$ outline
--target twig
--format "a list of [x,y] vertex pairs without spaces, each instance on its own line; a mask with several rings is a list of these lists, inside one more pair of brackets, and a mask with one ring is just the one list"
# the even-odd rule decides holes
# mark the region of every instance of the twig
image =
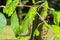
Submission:
[[[39,5],[19,5],[16,7],[28,7],[37,6],[41,6]],[[5,5],[1,6],[0,7],[0,8],[4,8],[8,6],[3,6]]]
[[[33,6],[27,5],[19,5],[16,7],[31,7]],[[4,8],[8,6],[0,6],[0,8]]]
[[16,7],[31,7],[33,6],[27,5],[19,5]]
[[39,1],[34,4],[42,3],[42,1]]
[[[39,16],[41,20],[41,22],[42,20],[44,24],[45,23],[48,27],[49,28],[52,30],[53,30],[51,27],[51,26],[47,24],[37,11],[33,8],[32,8],[37,14]],[[52,32],[55,34],[55,32],[53,31]]]
[[0,8],[5,8],[7,6],[0,6]]

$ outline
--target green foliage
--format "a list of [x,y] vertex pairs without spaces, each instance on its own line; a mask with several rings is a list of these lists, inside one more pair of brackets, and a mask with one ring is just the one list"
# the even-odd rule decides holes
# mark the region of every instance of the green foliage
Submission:
[[51,8],[50,8],[49,12],[50,10],[50,15],[51,13],[54,17],[55,12],[55,9]]
[[52,25],[52,27],[55,33],[55,38],[54,36],[53,40],[60,40],[60,29],[59,25],[60,21],[60,11],[56,11],[52,8],[51,7],[50,12],[53,16],[54,17],[53,20],[55,24],[56,25]]
[[48,2],[46,1],[43,6],[43,8],[41,14],[40,14],[43,19],[45,19],[47,15],[48,9]]
[[[28,30],[28,27],[32,27],[33,26],[33,21],[35,20],[35,16],[38,14],[36,13],[37,12],[37,8],[40,7],[40,8],[43,7],[43,8],[39,16],[41,16],[42,18],[43,19],[42,22],[42,23],[45,18],[47,17],[47,14],[48,14],[48,9],[50,9],[49,11],[50,11],[50,14],[52,14],[53,15],[53,22],[55,23],[51,25],[52,27],[51,27],[55,33],[55,37],[53,38],[53,40],[60,40],[60,27],[59,27],[59,23],[60,23],[60,11],[55,11],[55,9],[51,8],[48,7],[48,2],[44,0],[42,0],[44,3],[42,4],[42,6],[40,5],[39,6],[32,6],[29,10],[28,13],[27,12],[25,18],[23,20],[21,25],[19,25],[19,19],[18,19],[18,15],[17,15],[18,12],[16,13],[15,8],[16,8],[19,2],[19,0],[7,0],[7,2],[6,2],[6,7],[3,8],[3,13],[4,13],[8,15],[8,17],[10,16],[11,17],[11,20],[10,21],[11,21],[11,24],[10,27],[8,26],[8,27],[4,28],[6,26],[7,23],[6,20],[5,16],[2,13],[0,13],[0,33],[2,33],[2,34],[0,34],[0,40],[2,38],[2,39],[9,39],[10,38],[10,39],[16,39],[15,35],[24,34],[27,33],[29,30]],[[50,26],[48,25],[49,24],[44,21],[44,24],[42,25],[43,27],[42,30],[45,31],[47,34],[48,28],[50,28]],[[25,6],[26,7],[26,5],[25,5],[27,2],[29,2],[29,0],[20,0],[20,2],[21,4],[25,4],[21,6]],[[33,35],[39,36],[40,32],[38,31],[38,27],[34,31]],[[25,40],[25,37],[22,36],[18,36],[19,40]],[[33,3],[35,5],[36,2],[36,0],[31,0]],[[21,7],[19,8],[20,11],[20,8],[23,9],[23,7]],[[47,20],[47,21],[50,21],[50,20]],[[3,28],[5,29],[3,30]],[[22,10],[21,10],[24,13]],[[37,25],[40,26],[40,25]],[[30,37],[30,35],[29,36]],[[22,3],[21,3],[22,2]],[[26,9],[25,9],[26,10]],[[55,25],[54,25],[55,24]],[[10,28],[11,27],[11,28]],[[3,30],[3,31],[2,31]],[[6,35],[5,35],[6,34]]]
[[56,12],[54,15],[54,23],[57,25],[59,25],[60,21],[60,12]]
[[20,40],[25,40],[24,37],[20,37]]
[[34,33],[36,36],[39,36],[40,33],[37,28]]
[[53,40],[60,40],[60,36],[58,35],[56,35]]
[[11,27],[13,30],[15,34],[19,34],[20,30],[19,23],[18,17],[16,13],[16,11],[12,14],[11,19]]
[[[34,20],[36,14],[36,12],[33,10],[34,9],[37,10],[37,7],[35,6],[34,7],[30,8],[29,12],[28,13],[22,22],[22,33],[25,33],[28,32],[28,27],[30,23],[30,26],[32,26],[33,23],[33,20]],[[32,8],[33,8],[33,9]]]
[[48,28],[49,27],[45,24],[43,24],[43,30],[46,29],[47,31]]
[[32,0],[33,4],[35,4],[35,0]]
[[53,40],[60,40],[60,27],[56,25],[52,25],[52,27],[55,33],[55,37],[54,35]]
[[13,0],[7,0],[6,5],[8,6],[12,1]]
[[60,27],[56,25],[52,25],[52,27],[56,35],[60,35]]
[[11,16],[13,13],[19,2],[19,0],[9,0],[11,1],[7,0],[6,6],[3,10],[4,14],[5,13],[9,16]]
[[51,7],[50,12],[53,16],[54,18],[53,19],[53,23],[54,21],[55,25],[52,25],[53,30],[55,33],[55,38],[54,36],[53,40],[60,40],[60,29],[59,25],[60,21],[60,11],[56,11],[52,8]]
[[7,22],[5,17],[0,11],[0,34],[5,26],[6,26]]
[[53,20],[55,24],[59,26],[60,20],[60,11],[56,11],[52,8],[51,7],[50,12],[53,16],[54,17]]

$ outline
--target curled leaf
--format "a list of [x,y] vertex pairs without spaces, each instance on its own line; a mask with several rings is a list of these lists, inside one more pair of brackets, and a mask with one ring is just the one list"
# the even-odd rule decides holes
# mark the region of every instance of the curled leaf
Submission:
[[28,13],[22,22],[22,33],[24,33],[28,32],[28,27],[30,23],[30,26],[32,26],[34,18],[35,18],[36,13],[32,8],[35,8],[33,9],[37,10],[37,6],[35,6],[31,8],[30,7],[30,11],[29,9]]
[[47,15],[48,7],[48,2],[46,1],[43,6],[43,8],[41,14],[40,14],[43,19],[45,19]]

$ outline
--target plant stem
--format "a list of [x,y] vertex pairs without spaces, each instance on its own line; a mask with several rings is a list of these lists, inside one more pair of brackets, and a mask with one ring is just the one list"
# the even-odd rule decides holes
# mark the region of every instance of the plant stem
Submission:
[[54,34],[55,34],[55,33],[50,25],[47,25],[49,24],[44,21],[44,20],[37,11],[33,8],[32,8],[40,18],[41,20],[41,22],[42,20],[44,24],[45,23],[48,27],[48,29],[49,27]]

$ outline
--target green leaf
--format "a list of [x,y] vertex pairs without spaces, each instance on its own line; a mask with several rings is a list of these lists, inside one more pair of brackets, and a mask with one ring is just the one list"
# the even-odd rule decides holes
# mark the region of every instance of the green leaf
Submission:
[[20,37],[20,40],[25,40],[25,38],[24,37]]
[[32,0],[33,4],[37,3],[35,1],[35,0]]
[[55,33],[55,35],[53,39],[54,40],[60,40],[60,27],[56,25],[52,25],[52,27]]
[[35,8],[33,9],[37,10],[37,6],[35,6],[31,8],[30,8],[29,12],[28,13],[24,19],[22,23],[22,33],[24,33],[28,32],[28,26],[30,23],[30,26],[32,26],[34,18],[35,18],[36,13],[32,8]]
[[12,14],[11,19],[11,27],[13,30],[15,34],[19,34],[20,30],[19,23],[18,17],[16,11]]
[[13,31],[10,26],[5,26],[7,27],[4,27],[2,34],[0,36],[0,40],[11,40],[9,39],[13,40],[17,40]]
[[43,24],[43,30],[46,29],[47,31],[48,27],[47,24]]
[[60,35],[60,27],[56,25],[52,25],[52,27],[56,35]]
[[50,10],[50,15],[51,13],[54,17],[55,12],[55,9],[51,8],[50,8],[49,12]]
[[54,17],[53,20],[56,25],[59,25],[60,21],[60,11],[56,11],[52,8],[51,7],[50,12],[53,16]]
[[59,25],[60,21],[60,12],[55,11],[56,13],[54,15],[54,23],[57,25]]
[[11,3],[10,1],[8,2],[7,3],[5,8],[3,8],[3,12],[7,14],[9,16],[11,16],[13,13],[19,2],[19,0],[13,0]]
[[37,28],[34,33],[36,36],[40,36],[38,35],[40,34]]
[[0,11],[0,34],[5,26],[6,26],[7,22],[5,17]]
[[60,36],[58,35],[54,35],[56,36],[52,39],[55,40],[60,40]]
[[12,1],[13,0],[7,0],[6,5],[8,6]]
[[43,8],[41,14],[40,14],[43,19],[45,19],[47,15],[48,7],[48,2],[46,1],[43,6]]

